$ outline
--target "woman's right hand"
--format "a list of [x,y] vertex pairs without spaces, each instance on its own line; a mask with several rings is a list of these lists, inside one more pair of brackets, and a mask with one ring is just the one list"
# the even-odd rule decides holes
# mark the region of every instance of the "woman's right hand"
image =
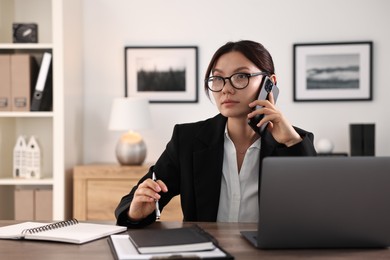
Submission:
[[129,209],[128,214],[129,218],[133,221],[139,221],[145,218],[152,213],[156,209],[156,205],[155,201],[161,198],[159,192],[167,192],[168,189],[164,182],[160,180],[154,181],[152,179],[148,178],[138,186],[137,190],[135,191],[134,196]]

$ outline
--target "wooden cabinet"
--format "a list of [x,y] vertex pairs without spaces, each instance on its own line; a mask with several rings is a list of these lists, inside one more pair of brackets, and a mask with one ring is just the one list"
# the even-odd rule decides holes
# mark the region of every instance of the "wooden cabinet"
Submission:
[[[127,166],[99,164],[87,165],[75,166],[73,174],[73,186],[74,190],[73,209],[74,217],[80,220],[115,220],[114,211],[122,197],[130,192],[131,189],[136,185],[140,178],[146,174],[150,166],[149,165],[135,166]],[[179,196],[177,196],[165,207],[161,216],[161,220],[168,221],[181,221],[183,218],[181,209]]]

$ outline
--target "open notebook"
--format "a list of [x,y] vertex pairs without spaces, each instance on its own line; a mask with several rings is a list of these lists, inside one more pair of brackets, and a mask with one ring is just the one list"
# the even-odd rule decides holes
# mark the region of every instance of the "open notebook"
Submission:
[[73,220],[50,223],[30,222],[25,222],[8,226],[0,227],[0,239],[19,239],[38,240],[42,240],[81,244],[127,230],[127,228],[121,226],[90,223],[80,223],[75,219],[71,219]]

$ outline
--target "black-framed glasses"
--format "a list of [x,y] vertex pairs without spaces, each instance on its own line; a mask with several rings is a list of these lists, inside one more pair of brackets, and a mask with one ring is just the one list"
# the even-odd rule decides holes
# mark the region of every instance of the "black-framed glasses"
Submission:
[[264,75],[268,75],[268,73],[266,72],[258,72],[256,73],[235,73],[230,76],[231,77],[212,76],[208,78],[205,79],[205,82],[210,90],[214,92],[220,92],[226,84],[226,80],[229,80],[231,85],[236,89],[243,89],[247,87],[249,83],[250,78],[255,76]]

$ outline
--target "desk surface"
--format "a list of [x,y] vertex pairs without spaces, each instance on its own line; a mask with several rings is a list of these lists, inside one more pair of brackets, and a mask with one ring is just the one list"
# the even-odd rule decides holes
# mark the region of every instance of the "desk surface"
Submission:
[[[259,250],[252,247],[240,234],[240,230],[252,230],[256,228],[256,224],[218,223],[196,223],[215,237],[223,248],[234,256],[236,260],[267,259],[331,259],[343,260],[346,259],[390,259],[390,249],[355,249],[311,250]],[[1,258],[11,259],[15,260],[22,259],[38,259],[43,260],[50,259],[61,260],[78,259],[76,260],[91,259],[105,259],[114,259],[112,255],[106,237],[92,242],[80,245],[52,242],[45,242],[22,240],[0,240],[0,252]],[[148,228],[171,228],[186,225],[180,222],[158,222]],[[18,223],[15,221],[8,221],[0,220],[0,226],[3,226]]]

